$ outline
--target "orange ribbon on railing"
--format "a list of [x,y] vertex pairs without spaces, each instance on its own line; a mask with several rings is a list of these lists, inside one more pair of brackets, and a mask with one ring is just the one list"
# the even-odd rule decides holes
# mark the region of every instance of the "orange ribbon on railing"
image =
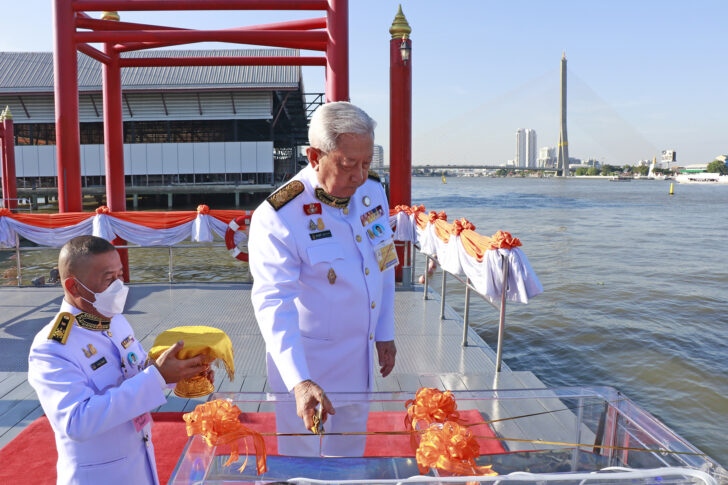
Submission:
[[[238,407],[225,400],[219,399],[198,405],[194,411],[183,415],[185,421],[188,436],[201,434],[209,446],[230,445],[231,454],[224,466],[228,466],[239,459],[238,440],[250,437],[253,442],[255,450],[258,475],[267,472],[265,443],[261,434],[244,426],[238,419],[241,412]],[[248,460],[247,455],[245,461],[238,471],[242,472],[245,468]],[[246,440],[246,456],[248,447]]]
[[447,216],[445,212],[441,211],[438,213],[434,211],[431,211],[428,216],[428,220],[430,224],[434,224],[437,220],[447,221]]
[[198,214],[205,214],[205,215],[210,213],[210,207],[204,204],[201,204],[197,206],[197,210]]
[[509,232],[503,231],[499,231],[491,237],[492,241],[489,249],[511,249],[522,245],[519,239],[512,236]]
[[95,210],[96,214],[108,214],[111,212],[108,206],[100,206]]
[[425,212],[425,205],[414,206],[416,205],[411,206],[405,205],[396,205],[393,211],[394,213],[403,212],[409,215],[414,214],[418,212]]
[[474,459],[480,456],[479,446],[475,438],[468,429],[452,421],[448,421],[441,425],[433,425],[422,434],[420,443],[416,451],[416,458],[419,469],[422,474],[427,474],[430,468],[435,468],[459,475],[497,475],[497,472],[493,471],[491,466],[477,466]]
[[475,231],[475,226],[464,218],[454,220],[450,233],[454,235],[460,235],[462,231],[467,230]]

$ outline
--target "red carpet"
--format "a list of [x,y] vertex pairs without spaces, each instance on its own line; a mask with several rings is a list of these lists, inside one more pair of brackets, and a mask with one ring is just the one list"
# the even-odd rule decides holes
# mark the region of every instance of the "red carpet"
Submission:
[[[55,485],[57,454],[52,430],[46,417],[42,416],[32,423],[13,440],[0,450],[0,483],[20,483],[28,485]],[[182,413],[171,412],[153,413],[153,439],[159,476],[161,485],[167,483],[188,439],[182,418]],[[391,456],[414,456],[407,435],[397,436],[368,436],[364,455],[370,457]],[[403,430],[404,411],[400,412],[371,412],[367,427],[368,432],[382,431]],[[275,413],[270,413],[243,414],[242,421],[259,432],[275,432]],[[506,452],[498,440],[479,439],[481,454],[496,454]],[[461,411],[461,417],[467,422],[479,422],[483,419],[477,411]],[[484,436],[495,436],[486,424],[470,428],[473,434]],[[277,444],[274,436],[265,437],[267,452],[270,456],[277,454]]]

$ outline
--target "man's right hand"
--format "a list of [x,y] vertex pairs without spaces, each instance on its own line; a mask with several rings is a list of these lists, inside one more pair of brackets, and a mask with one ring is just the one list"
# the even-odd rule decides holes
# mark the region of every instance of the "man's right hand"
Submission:
[[297,415],[302,418],[306,429],[310,430],[313,425],[313,418],[316,406],[320,403],[323,409],[322,416],[322,423],[326,421],[328,414],[335,414],[335,410],[332,404],[326,396],[322,388],[314,382],[310,380],[306,380],[297,384],[293,389],[295,394],[296,402]]
[[202,373],[209,369],[209,364],[203,363],[204,355],[199,355],[195,357],[183,360],[178,359],[177,355],[184,345],[184,341],[179,341],[160,355],[156,360],[154,364],[157,368],[167,384],[175,383],[179,381]]

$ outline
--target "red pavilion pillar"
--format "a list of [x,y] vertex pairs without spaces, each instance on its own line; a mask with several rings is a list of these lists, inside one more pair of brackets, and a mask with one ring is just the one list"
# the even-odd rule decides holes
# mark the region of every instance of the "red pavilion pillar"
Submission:
[[[390,189],[389,200],[390,208],[400,205],[411,205],[411,146],[412,104],[411,73],[411,41],[409,37],[411,29],[403,13],[400,5],[398,12],[389,31],[392,37],[390,41]],[[396,281],[402,281],[402,264],[411,262],[404,260],[404,243],[397,243],[397,250],[400,264],[396,269]]]
[[80,139],[78,105],[77,56],[75,39],[75,16],[72,0],[53,0],[54,50],[54,86],[56,132],[59,212],[82,212],[81,172],[80,167]]
[[349,74],[348,43],[348,0],[328,0],[329,6],[327,13],[327,24],[328,40],[326,52],[326,102],[339,101],[349,101]]
[[[122,94],[120,54],[114,50],[112,43],[105,43],[105,54],[111,59],[102,65],[103,112],[104,122],[104,143],[107,205],[112,212],[126,211],[125,179],[123,143],[123,127]],[[118,249],[124,271],[124,281],[129,282],[128,249]],[[120,18],[116,12],[104,12],[101,20],[113,20],[117,22]],[[113,242],[117,246],[126,244],[125,240],[117,237]]]

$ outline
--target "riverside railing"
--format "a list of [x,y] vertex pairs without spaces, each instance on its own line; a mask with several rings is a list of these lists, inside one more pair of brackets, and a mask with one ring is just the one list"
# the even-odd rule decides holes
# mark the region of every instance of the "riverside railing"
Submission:
[[[469,277],[464,279],[458,275],[447,271],[438,264],[442,272],[441,297],[440,320],[444,319],[446,300],[447,275],[449,274],[465,286],[465,298],[463,314],[463,324],[462,347],[468,346],[468,340],[467,336],[469,328],[470,298],[471,290],[475,292],[481,299],[489,304],[499,311],[499,321],[497,345],[496,358],[496,372],[501,372],[503,338],[505,323],[507,286],[509,267],[506,255],[501,255],[501,266],[503,270],[500,300],[500,306],[496,305],[476,290],[471,283]],[[425,263],[424,280],[423,299],[427,300],[430,284],[429,265],[431,261],[438,263],[437,258],[429,255],[425,254]],[[414,267],[412,273],[414,276]]]
[[[226,247],[225,243],[208,243],[206,244],[193,244],[159,245],[142,246],[136,245],[126,245],[114,246],[118,249],[130,249],[134,250],[143,249],[168,249],[168,283],[174,283],[174,249],[183,249],[218,248]],[[22,264],[21,251],[31,251],[56,250],[61,249],[47,246],[36,246],[24,247],[20,245],[20,237],[16,234],[15,248],[0,248],[0,251],[14,251],[16,256],[17,286],[22,288]],[[411,257],[412,252],[411,243],[405,244],[405,263],[403,266],[403,281],[406,283],[401,286],[407,289],[411,288],[414,281],[414,258]],[[251,283],[253,279],[249,278],[243,282]],[[411,266],[409,261],[412,261]]]
[[[169,246],[170,245],[152,245],[148,246],[130,245],[126,245],[114,246],[118,249],[130,249],[134,250],[143,249],[168,249],[168,277],[167,279],[169,283],[174,283],[174,249],[179,249],[226,248],[225,243],[210,243],[206,244],[181,244]],[[20,246],[18,235],[16,233],[16,244],[14,248],[0,248],[0,251],[14,251],[16,255],[17,286],[22,288],[22,271],[21,252],[28,251],[36,251],[57,250],[61,249],[47,246],[40,246],[24,247]],[[248,283],[252,282],[251,277],[242,282]]]

